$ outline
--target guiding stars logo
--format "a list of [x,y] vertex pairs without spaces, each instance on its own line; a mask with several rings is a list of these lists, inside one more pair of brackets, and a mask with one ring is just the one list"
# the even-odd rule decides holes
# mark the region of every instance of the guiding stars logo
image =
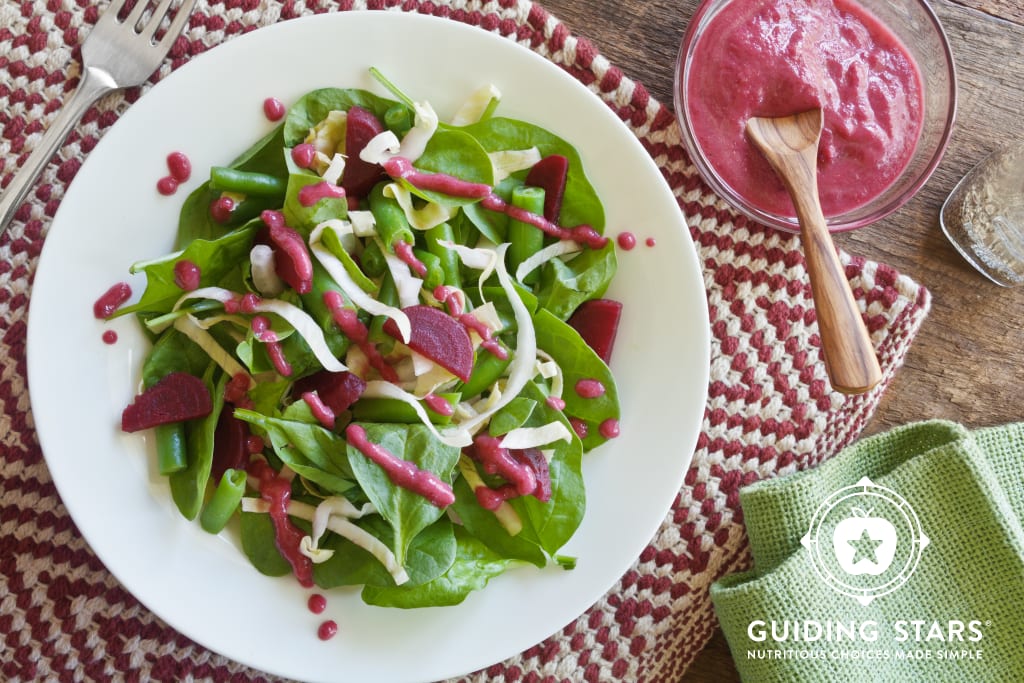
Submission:
[[809,552],[812,565],[818,576],[835,591],[850,596],[865,606],[875,598],[895,591],[909,579],[919,563],[923,550],[931,542],[924,533],[917,515],[907,501],[893,490],[876,484],[866,477],[852,485],[839,489],[823,501],[816,511],[807,534],[800,541]]

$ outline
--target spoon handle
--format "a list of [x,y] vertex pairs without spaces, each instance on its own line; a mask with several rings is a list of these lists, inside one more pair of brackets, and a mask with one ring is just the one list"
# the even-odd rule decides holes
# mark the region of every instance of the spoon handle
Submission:
[[881,381],[881,369],[868,332],[835,247],[821,209],[816,188],[816,176],[812,173],[810,177],[812,192],[800,192],[801,199],[794,201],[801,228],[801,239],[810,280],[826,369],[833,389],[846,394],[856,394],[868,391]]

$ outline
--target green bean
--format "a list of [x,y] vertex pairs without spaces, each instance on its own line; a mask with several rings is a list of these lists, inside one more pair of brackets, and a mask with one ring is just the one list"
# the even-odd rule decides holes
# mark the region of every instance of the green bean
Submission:
[[405,106],[396,104],[387,110],[385,113],[383,122],[386,128],[390,129],[400,138],[404,136],[412,127],[414,122],[411,110]]
[[221,531],[238,508],[245,489],[246,481],[246,474],[244,470],[229,469],[225,470],[212,496],[204,507],[200,516],[200,525],[205,531],[215,534]]
[[462,288],[461,270],[461,262],[456,252],[441,242],[447,242],[456,243],[454,229],[450,223],[445,222],[429,229],[424,232],[424,239],[427,251],[439,258],[444,274],[444,285]]
[[[487,389],[504,374],[511,361],[510,353],[503,359],[484,349],[477,352],[477,358],[470,379],[461,387],[461,394],[466,397],[473,397]],[[499,342],[502,348],[507,352],[507,348]]]
[[155,433],[158,470],[160,474],[165,476],[183,470],[187,467],[187,454],[184,422],[175,422],[156,426]]
[[[380,350],[385,353],[389,350],[394,341],[393,337],[383,331],[383,326],[388,317],[381,315],[372,317],[369,327],[369,341],[387,346]],[[398,306],[398,295],[397,288],[389,272],[385,272],[378,293],[378,301],[388,306]]]
[[[513,218],[509,223],[508,232],[509,246],[508,251],[510,272],[514,273],[520,264],[543,247],[544,233],[535,226]],[[543,215],[545,193],[543,189],[530,186],[522,186],[515,189],[512,194],[512,205],[538,215]],[[524,285],[536,281],[537,273],[532,272],[524,278]]]
[[[419,419],[413,407],[405,402],[394,399],[377,399],[363,398],[354,404],[352,408],[353,421],[366,422],[414,424],[419,424]],[[423,406],[432,424],[439,425],[446,425],[451,423],[451,415],[443,415],[432,410],[427,406]],[[457,404],[461,397],[461,393],[445,393],[436,395],[445,400],[450,406]]]
[[379,241],[374,239],[367,240],[363,251],[360,257],[360,264],[364,273],[371,278],[377,278],[382,276],[387,270],[387,266],[384,254],[381,249]]
[[287,186],[287,180],[272,175],[255,172],[243,171],[227,167],[216,166],[211,168],[210,177],[210,187],[217,190],[240,193],[245,195],[260,196],[284,197]]
[[390,249],[397,240],[411,244],[415,243],[415,236],[404,211],[395,199],[384,196],[383,191],[388,183],[380,182],[372,189],[368,197],[370,209],[374,216],[377,232],[386,248]]
[[442,267],[441,259],[434,254],[414,247],[413,254],[427,269],[426,275],[423,278],[423,287],[432,292],[438,286],[445,283],[445,273]]
[[313,275],[311,285],[311,291],[300,296],[303,306],[310,315],[324,331],[325,340],[332,353],[337,357],[343,357],[351,343],[350,339],[341,332],[333,321],[333,314],[324,301],[324,295],[330,291],[337,292],[345,302],[348,298],[319,261],[313,260]]

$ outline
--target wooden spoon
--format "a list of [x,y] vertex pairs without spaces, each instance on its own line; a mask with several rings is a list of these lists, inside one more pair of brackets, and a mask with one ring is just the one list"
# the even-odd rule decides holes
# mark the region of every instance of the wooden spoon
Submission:
[[868,333],[835,248],[821,208],[817,185],[817,152],[824,116],[819,108],[793,115],[777,118],[753,117],[746,122],[746,134],[765,156],[786,187],[792,199],[801,229],[801,237],[814,301],[827,374],[834,389],[845,394],[863,393],[874,387],[881,380],[881,370]]

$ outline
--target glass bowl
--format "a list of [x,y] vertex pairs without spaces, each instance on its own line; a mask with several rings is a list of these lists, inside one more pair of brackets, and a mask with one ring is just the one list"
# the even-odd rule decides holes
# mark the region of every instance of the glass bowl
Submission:
[[[830,231],[837,232],[858,228],[874,222],[896,211],[923,186],[938,164],[947,146],[955,118],[957,93],[955,65],[946,35],[939,21],[926,0],[856,0],[859,4],[889,29],[900,41],[916,62],[921,77],[923,92],[923,121],[920,135],[912,156],[900,174],[890,186],[865,204],[839,214],[826,215]],[[732,2],[744,2],[750,0],[705,0],[694,14],[682,41],[675,72],[675,110],[681,129],[683,143],[693,164],[711,189],[734,208],[756,222],[790,232],[799,232],[799,226],[795,216],[763,209],[743,196],[721,177],[695,137],[687,103],[693,54],[701,39],[718,40],[723,38],[708,32],[709,24],[721,10]]]

